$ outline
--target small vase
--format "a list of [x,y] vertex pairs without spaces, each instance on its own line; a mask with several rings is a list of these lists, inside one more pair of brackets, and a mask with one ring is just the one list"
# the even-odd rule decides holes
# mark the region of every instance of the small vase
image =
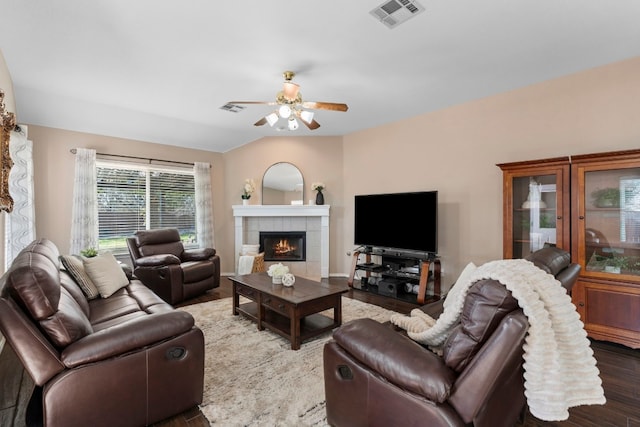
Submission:
[[249,205],[249,199],[242,199],[242,204],[245,206]]
[[282,276],[274,276],[276,275],[272,276],[272,283],[275,284],[282,284]]
[[324,198],[323,193],[319,190],[318,189],[316,197],[316,201],[315,204],[318,205],[323,205],[324,203]]

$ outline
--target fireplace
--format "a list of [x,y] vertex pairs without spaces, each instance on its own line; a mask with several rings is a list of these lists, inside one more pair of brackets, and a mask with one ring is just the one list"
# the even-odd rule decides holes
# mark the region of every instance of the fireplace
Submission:
[[265,232],[261,231],[259,235],[260,252],[264,252],[264,261],[306,261],[306,231],[281,231]]
[[292,274],[310,278],[329,278],[330,216],[330,205],[233,205],[234,229],[235,261],[237,266],[243,244],[254,244],[259,246],[259,231],[306,231],[306,239],[305,262],[287,262]]

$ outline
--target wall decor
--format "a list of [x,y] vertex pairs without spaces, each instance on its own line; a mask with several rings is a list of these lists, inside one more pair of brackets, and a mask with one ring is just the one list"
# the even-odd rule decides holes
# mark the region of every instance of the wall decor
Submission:
[[265,171],[262,184],[262,205],[277,205],[302,204],[304,199],[304,180],[301,172],[295,165],[285,162],[279,162],[271,166]]
[[6,110],[4,102],[4,91],[0,88],[0,211],[12,212],[13,208],[13,200],[9,192],[9,185],[8,181],[10,172],[13,165],[10,154],[9,148],[10,132],[15,129],[16,121],[15,114]]

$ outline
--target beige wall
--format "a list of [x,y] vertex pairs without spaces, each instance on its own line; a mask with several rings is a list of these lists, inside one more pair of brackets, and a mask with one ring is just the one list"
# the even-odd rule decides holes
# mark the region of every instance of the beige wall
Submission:
[[[300,137],[291,136],[264,138],[230,151],[223,155],[225,166],[225,182],[224,217],[216,219],[216,223],[222,227],[226,238],[222,241],[225,249],[233,249],[234,241],[234,222],[232,206],[241,204],[240,196],[245,179],[252,178],[257,182],[257,193],[250,198],[250,204],[260,204],[262,199],[262,178],[265,171],[273,164],[279,162],[289,162],[300,168],[304,181],[304,203],[307,204],[309,199],[315,199],[315,192],[310,188],[313,182],[323,182],[327,186],[323,192],[325,196],[325,204],[330,205],[330,257],[329,268],[330,274],[343,272],[339,265],[344,248],[343,238],[344,216],[342,137]],[[227,260],[222,259],[224,273],[235,271],[233,250]]]
[[[354,194],[419,190],[439,190],[439,251],[442,258],[445,285],[449,285],[468,262],[482,263],[502,256],[502,179],[497,163],[575,154],[640,148],[640,57],[416,117],[389,125],[344,136],[344,246],[349,248],[353,234],[353,198]],[[348,258],[342,253],[341,263],[331,265],[331,273],[348,271]]]
[[[637,118],[640,102],[640,57],[602,67],[356,133],[335,139],[335,144],[342,144],[342,153],[326,150],[317,158],[306,150],[316,148],[315,139],[298,138],[262,139],[224,154],[227,171],[226,182],[229,204],[238,203],[241,184],[246,177],[260,178],[260,174],[272,163],[289,160],[300,167],[305,178],[307,200],[311,181],[329,181],[327,203],[331,205],[331,242],[330,275],[348,274],[350,265],[349,251],[353,250],[353,197],[357,194],[427,190],[439,190],[439,251],[442,258],[445,288],[453,281],[468,262],[481,263],[502,257],[502,178],[498,163],[567,155],[637,148],[640,144],[640,122]],[[232,245],[233,218],[227,217],[225,227]],[[338,163],[345,167],[342,172],[336,170]],[[341,186],[339,198],[335,185]]]
[[[68,253],[70,237],[74,167],[75,156],[69,151],[73,148],[93,148],[99,153],[146,157],[164,160],[187,162],[201,161],[212,164],[212,187],[215,219],[224,215],[222,207],[224,190],[223,186],[224,166],[220,154],[210,152],[179,148],[171,146],[114,138],[30,125],[28,129],[29,139],[33,141],[35,206],[36,214],[36,236],[50,238],[58,247],[62,253]],[[214,231],[216,239],[219,234],[223,234],[218,226]]]
[[259,188],[251,203],[261,203],[261,179],[264,172],[273,162],[288,161],[299,167],[305,179],[305,202],[315,197],[310,184],[319,180],[326,184],[325,200],[331,207],[330,275],[348,274],[350,259],[345,253],[353,249],[353,196],[357,194],[435,189],[439,191],[440,210],[439,247],[443,262],[445,287],[454,279],[468,261],[480,263],[501,257],[502,204],[501,173],[496,163],[564,155],[638,148],[640,144],[640,57],[588,71],[341,137],[282,137],[264,138],[223,154],[199,151],[33,126],[29,126],[29,138],[34,141],[37,235],[52,238],[64,252],[69,244],[73,164],[74,157],[68,150],[75,147],[94,147],[100,152],[187,161],[207,161],[213,163],[216,246],[221,255],[223,273],[234,272],[234,223],[231,206],[241,203],[240,195],[245,178],[255,178]]

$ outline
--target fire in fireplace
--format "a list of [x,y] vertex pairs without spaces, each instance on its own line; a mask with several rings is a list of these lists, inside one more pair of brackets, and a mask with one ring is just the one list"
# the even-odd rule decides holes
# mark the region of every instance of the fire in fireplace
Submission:
[[306,261],[306,231],[287,231],[265,232],[260,231],[259,235],[260,251],[264,253],[264,261]]

